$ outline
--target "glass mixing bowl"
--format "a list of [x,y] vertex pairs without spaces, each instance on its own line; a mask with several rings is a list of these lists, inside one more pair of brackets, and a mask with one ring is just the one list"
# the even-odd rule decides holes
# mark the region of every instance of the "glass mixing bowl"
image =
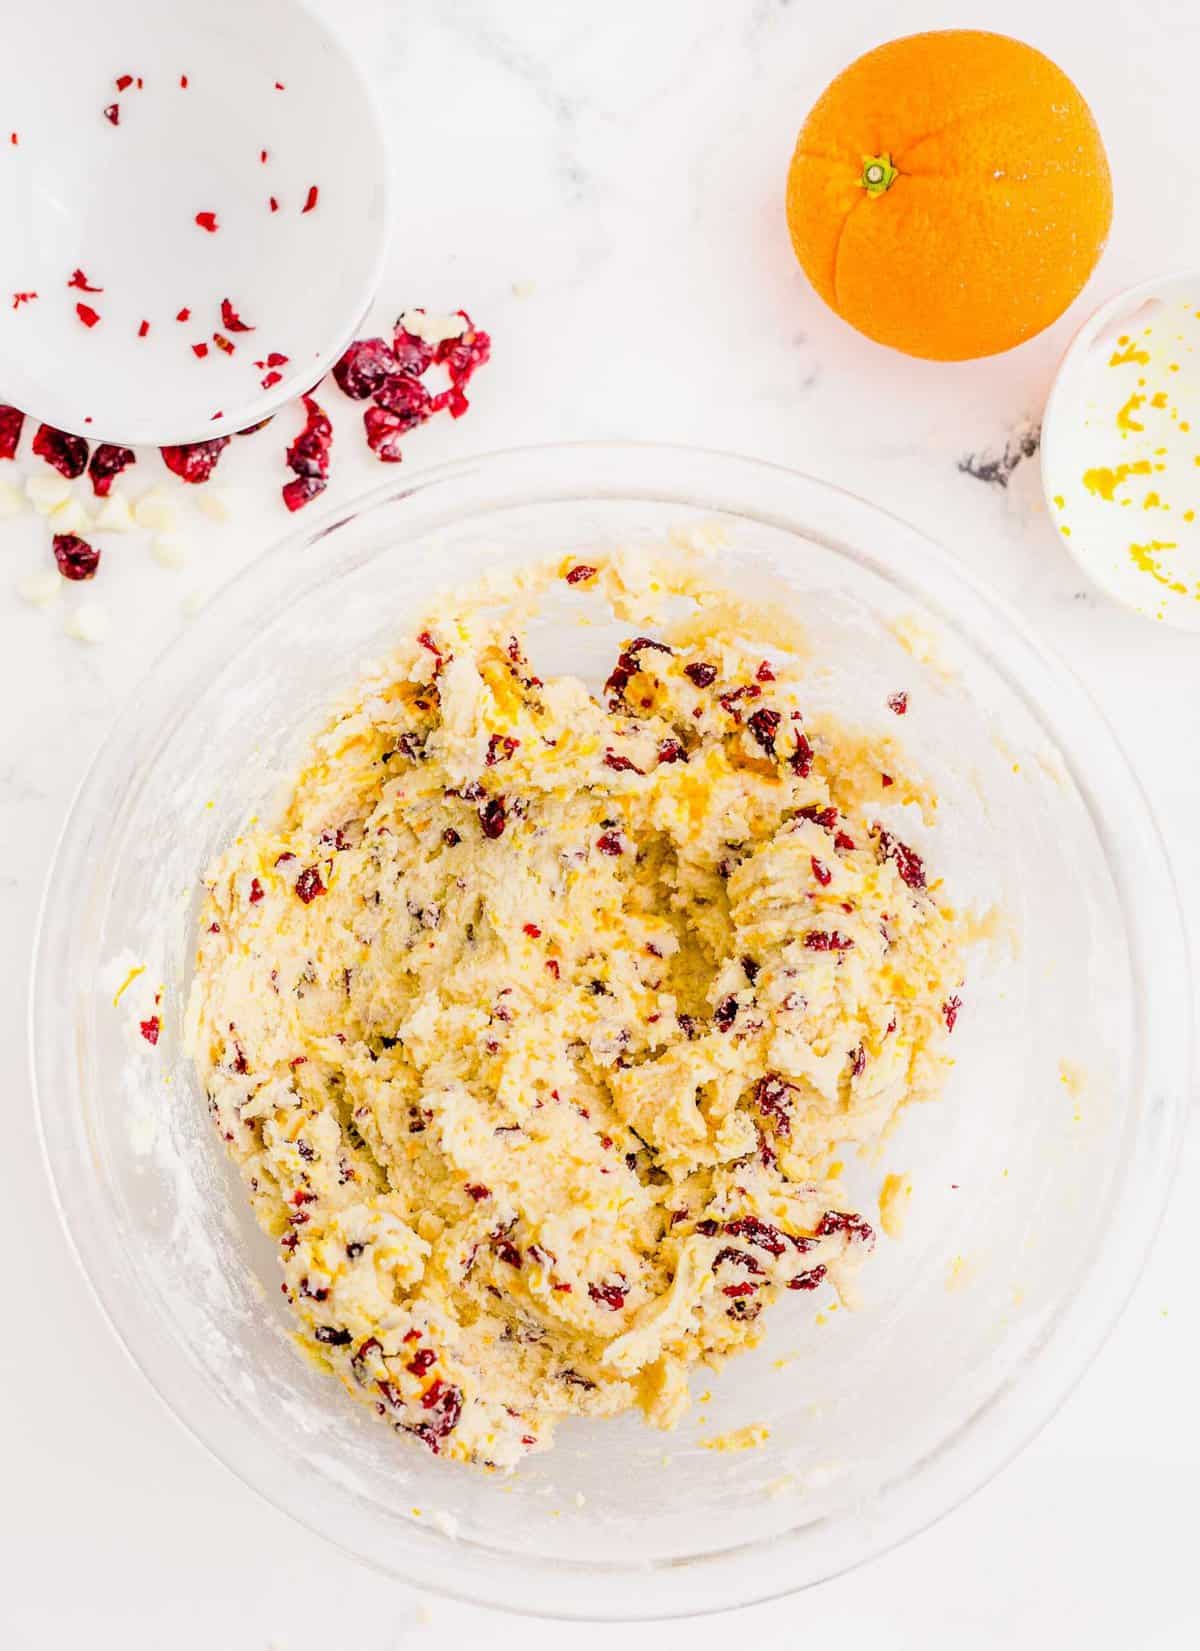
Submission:
[[[118,1335],[163,1399],[211,1450],[272,1502],[366,1561],[420,1585],[500,1607],[596,1618],[685,1615],[780,1595],[840,1571],[918,1531],[983,1483],[1047,1420],[1089,1362],[1134,1283],[1166,1196],[1189,1083],[1191,994],[1179,909],[1164,851],[1135,778],[1086,693],[950,556],[899,520],[815,480],[745,459],[667,448],[582,445],[492,455],[391,484],[333,523],[299,531],[229,585],[154,667],[80,789],[51,872],[36,960],[32,1042],[44,1141],[63,1216],[87,1275]],[[692,1382],[706,1391],[675,1434],[654,1433],[634,1417],[564,1426],[555,1449],[506,1476],[447,1464],[393,1433],[295,1352],[271,1244],[256,1230],[180,1043],[201,870],[249,814],[271,808],[307,735],[366,663],[409,627],[432,591],[529,555],[647,544],[718,521],[726,532],[715,575],[797,614],[809,629],[811,698],[906,740],[942,795],[937,824],[908,830],[957,901],[980,914],[945,1097],[905,1113],[880,1157],[846,1166],[859,1208],[871,1209],[885,1171],[909,1174],[915,1188],[903,1241],[880,1238],[853,1314],[801,1296],[776,1305],[763,1346]],[[597,674],[617,632],[566,633],[551,621],[534,639],[534,662]],[[756,1422],[770,1429],[762,1449],[723,1454],[701,1442]],[[162,1035],[153,1049],[137,1033],[159,992]],[[902,724],[884,702],[902,687],[910,701]]]

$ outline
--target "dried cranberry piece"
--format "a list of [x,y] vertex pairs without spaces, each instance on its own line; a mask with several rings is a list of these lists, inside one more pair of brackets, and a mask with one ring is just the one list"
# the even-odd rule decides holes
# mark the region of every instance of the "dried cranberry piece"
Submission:
[[826,865],[815,856],[810,856],[810,862],[812,871],[817,882],[823,886],[828,886],[832,879],[832,874]]
[[286,507],[291,512],[295,512],[323,492],[328,484],[326,478],[319,476],[306,476],[295,478],[282,487],[281,494]]
[[39,426],[32,443],[33,452],[44,459],[68,479],[75,479],[82,475],[88,463],[89,448],[87,441],[43,423]]
[[627,1295],[627,1286],[608,1283],[601,1284],[589,1283],[588,1294],[593,1301],[603,1304],[613,1311],[617,1311],[624,1307]]
[[719,1225],[717,1221],[711,1218],[704,1218],[695,1223],[695,1231],[702,1236],[711,1237],[715,1236],[719,1230]]
[[118,103],[114,103],[104,107],[102,111],[105,119],[115,126],[119,125],[120,112]]
[[241,333],[255,330],[253,326],[245,323],[239,315],[228,298],[222,298],[220,305],[220,311],[223,325],[228,332]]
[[403,456],[399,443],[401,437],[409,427],[398,415],[382,407],[370,406],[364,413],[364,425],[368,447],[383,462],[400,462]]
[[836,834],[834,840],[834,845],[837,850],[842,851],[853,851],[855,848],[855,842],[847,833],[839,830]]
[[443,832],[443,840],[447,845],[452,847],[458,845],[461,841],[461,836],[453,827],[447,827]]
[[745,1238],[753,1244],[776,1256],[783,1254],[786,1246],[778,1229],[771,1224],[753,1216],[743,1216],[725,1224],[724,1230],[726,1235]]
[[827,1270],[823,1264],[797,1275],[788,1281],[787,1289],[801,1291],[811,1291],[816,1289],[825,1278]]
[[101,318],[98,312],[91,306],[79,301],[75,307],[78,318],[86,327],[90,329],[97,325]]
[[906,691],[899,691],[889,696],[886,702],[889,708],[897,715],[905,715],[908,708],[908,696]]
[[767,1074],[758,1080],[754,1093],[754,1102],[760,1112],[773,1121],[779,1133],[790,1134],[791,1103],[788,1098],[793,1087],[774,1074]]
[[132,449],[102,442],[95,448],[92,454],[88,469],[94,492],[98,497],[107,497],[110,491],[113,478],[137,460]]
[[684,666],[684,674],[692,681],[695,686],[703,688],[711,685],[718,675],[716,667],[708,663],[702,662],[694,662]]
[[139,1030],[143,1039],[153,1046],[157,1044],[161,1029],[161,1023],[159,1015],[153,1015],[139,1023]]
[[851,1053],[851,1075],[856,1078],[862,1075],[866,1065],[866,1054],[864,1046],[860,1043]]
[[879,849],[881,859],[892,860],[901,879],[910,888],[925,888],[926,876],[922,859],[917,853],[885,829],[879,833]]
[[775,736],[781,720],[779,712],[766,708],[761,708],[750,716],[748,726],[757,742],[769,756],[775,756]]
[[452,1432],[460,1420],[463,1407],[463,1395],[457,1386],[435,1379],[422,1397],[421,1403],[424,1409],[431,1413],[429,1420],[418,1424],[413,1430],[437,1455],[440,1442]]
[[316,1326],[314,1330],[314,1337],[320,1343],[331,1346],[343,1346],[349,1344],[352,1339],[350,1332],[342,1328],[337,1328],[326,1326]]
[[723,998],[716,1006],[713,1016],[714,1022],[720,1031],[727,1031],[734,1025],[740,1006],[736,997],[732,994]]
[[749,1281],[737,1284],[724,1286],[722,1292],[727,1297],[739,1298],[753,1295],[759,1287]]
[[490,1235],[498,1257],[509,1265],[517,1269],[521,1268],[523,1259],[519,1248],[502,1232],[498,1231]]
[[424,340],[409,332],[403,326],[401,321],[397,320],[394,329],[392,352],[396,362],[396,371],[411,377],[420,377],[435,361],[435,347]]
[[479,811],[479,817],[483,835],[490,840],[498,839],[504,832],[507,822],[507,811],[504,797],[495,797],[489,799]]
[[100,551],[75,534],[58,534],[53,536],[53,552],[60,574],[70,581],[85,581],[95,576],[100,560]]
[[776,679],[775,674],[769,662],[764,659],[760,664],[756,672],[756,680],[760,683],[772,681]]
[[957,995],[953,995],[942,1004],[942,1011],[948,1033],[953,1032],[961,1006],[961,1000]]
[[578,564],[570,569],[565,576],[567,584],[574,585],[588,581],[596,576],[597,571],[595,567],[584,564]]
[[657,751],[657,760],[659,764],[668,764],[678,762],[687,762],[688,758],[686,750],[678,740],[668,738],[661,742]]
[[375,403],[396,416],[400,432],[406,432],[426,421],[434,411],[433,398],[418,379],[397,373],[385,379],[373,393]]
[[[351,1367],[356,1380],[363,1386],[366,1382],[366,1371],[365,1367],[368,1354],[373,1351],[377,1351],[382,1354],[382,1345],[376,1337],[370,1336],[365,1339],[355,1351],[351,1358]],[[348,1244],[347,1249],[349,1253],[350,1246]]]
[[7,404],[0,404],[0,459],[12,459],[15,455],[23,428],[25,416],[19,409]]
[[318,186],[314,184],[309,186],[306,196],[305,203],[301,210],[302,213],[309,213],[315,208],[318,202],[319,194]]
[[837,823],[838,817],[838,810],[832,806],[821,808],[814,804],[810,804],[797,810],[797,816],[818,824],[828,831],[833,831]]
[[264,891],[260,881],[257,877],[253,877],[251,882],[248,899],[250,903],[259,903],[264,897]]
[[604,854],[615,857],[620,856],[623,851],[621,841],[613,832],[605,832],[596,841],[596,847]]
[[607,750],[603,759],[605,766],[616,771],[630,771],[640,774],[645,772],[624,755]]
[[467,1184],[464,1189],[467,1194],[472,1198],[472,1200],[477,1202],[491,1197],[490,1189],[481,1184]]
[[[756,1275],[762,1275],[762,1266],[746,1252],[727,1245],[717,1252],[711,1267],[714,1272],[724,1263],[737,1266]],[[782,1253],[782,1247],[778,1253]]]
[[201,484],[209,479],[224,449],[229,445],[231,437],[223,436],[199,442],[161,447],[160,451],[167,468],[184,482],[191,484]]
[[196,214],[194,220],[199,227],[210,233],[216,232],[218,226],[215,211],[201,211]]
[[372,396],[391,378],[397,375],[401,369],[394,352],[382,338],[371,338],[352,342],[333,368],[333,376],[341,391],[352,400],[365,400]]
[[791,767],[798,777],[802,779],[808,777],[811,770],[814,754],[810,743],[804,733],[797,733],[795,749],[788,760]]
[[852,1240],[873,1244],[875,1239],[874,1229],[858,1214],[835,1211],[827,1211],[822,1216],[815,1230],[816,1237],[825,1237],[841,1233]]
[[485,758],[485,766],[492,767],[501,762],[510,760],[521,742],[509,736],[502,736],[498,734],[492,734],[489,739],[488,749]]
[[822,952],[839,952],[851,949],[854,945],[853,939],[842,935],[839,931],[808,931],[804,937],[804,944],[807,949]]
[[294,891],[298,898],[307,905],[319,896],[325,894],[327,890],[316,866],[310,866],[301,871],[295,882]]
[[424,1375],[433,1365],[436,1361],[436,1355],[432,1349],[420,1349],[415,1353],[413,1359],[405,1366],[410,1373],[419,1376]]

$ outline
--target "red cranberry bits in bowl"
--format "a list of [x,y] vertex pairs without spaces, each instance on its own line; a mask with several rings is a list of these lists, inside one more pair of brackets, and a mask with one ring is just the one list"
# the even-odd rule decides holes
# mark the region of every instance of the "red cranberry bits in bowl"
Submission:
[[0,205],[9,224],[54,227],[7,236],[0,248],[0,349],[5,398],[43,422],[118,445],[178,445],[243,430],[309,389],[342,355],[376,290],[390,227],[388,158],[370,87],[333,33],[295,0],[217,0],[186,12],[117,0],[99,10],[78,0],[63,0],[50,33],[36,10],[17,8],[10,19],[0,82],[5,110],[5,164],[0,170]]

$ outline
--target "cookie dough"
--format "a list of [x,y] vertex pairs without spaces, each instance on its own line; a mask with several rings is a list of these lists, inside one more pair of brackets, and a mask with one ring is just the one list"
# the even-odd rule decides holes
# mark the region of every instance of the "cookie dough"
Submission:
[[245,1177],[259,1221],[279,1241],[285,1289],[306,1347],[387,1420],[442,1456],[504,1467],[549,1444],[560,1417],[606,1417],[634,1407],[667,1428],[686,1410],[691,1366],[715,1366],[761,1337],[764,1311],[783,1293],[846,1288],[875,1236],[828,1175],[835,1148],[877,1140],[902,1104],[938,1093],[962,977],[961,924],[918,853],[880,820],[934,808],[895,743],[808,714],[798,636],[680,565],[637,569],[638,592],[663,599],[663,623],[627,639],[600,694],[569,675],[540,678],[521,637],[536,606],[554,596],[606,620],[635,611],[632,564],[617,556],[526,570],[443,603],[316,739],[279,822],[247,830],[208,871],[188,1024],[192,1051],[219,1130]]

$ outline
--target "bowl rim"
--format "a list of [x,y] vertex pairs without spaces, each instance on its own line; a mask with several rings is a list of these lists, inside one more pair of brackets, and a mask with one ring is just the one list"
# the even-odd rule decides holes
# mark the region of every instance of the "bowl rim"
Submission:
[[[929,1528],[990,1480],[1049,1421],[1089,1366],[1127,1302],[1162,1216],[1181,1142],[1193,1074],[1192,1000],[1186,929],[1166,850],[1149,805],[1107,721],[1073,673],[1044,648],[1017,614],[920,529],[840,487],[756,458],[676,445],[633,442],[583,442],[514,448],[459,459],[389,483],[288,533],[220,591],[185,635],[161,650],[87,770],[66,814],[45,883],[36,932],[29,1017],[30,1056],[38,1132],[55,1205],[81,1270],[117,1339],[171,1413],[221,1462],[268,1501],[359,1559],[391,1575],[464,1601],[527,1614],[587,1620],[642,1620],[685,1617],[778,1598],[849,1570]],[[852,1552],[787,1576],[798,1540],[824,1522],[802,1521],[753,1552],[743,1546],[631,1568],[510,1555],[422,1528],[404,1554],[365,1552],[339,1534],[335,1513],[352,1507],[347,1493],[328,1480],[320,1517],[300,1505],[295,1470],[253,1446],[244,1427],[239,1449],[184,1402],[162,1373],[175,1354],[130,1331],[132,1312],[87,1258],[76,1201],[90,1165],[66,1130],[76,1107],[54,955],[70,930],[65,891],[86,868],[88,801],[108,793],[160,704],[175,697],[144,692],[147,681],[183,684],[219,644],[241,645],[236,615],[256,587],[274,588],[276,566],[286,563],[297,599],[337,569],[303,557],[367,513],[441,505],[444,520],[464,519],[463,490],[483,488],[465,512],[576,499],[652,499],[694,512],[725,510],[831,546],[879,572],[968,640],[1029,707],[1058,750],[1091,815],[1123,908],[1136,986],[1153,978],[1154,991],[1142,990],[1139,1052],[1148,1114],[1133,1140],[1114,1219],[1102,1234],[1073,1294],[1060,1304],[1016,1376],[991,1393],[958,1430],[925,1454],[904,1479],[880,1490],[888,1512],[865,1523]],[[901,571],[861,549],[872,525],[905,541]],[[1076,769],[1076,753],[1096,746],[1103,756],[1106,812],[1099,811],[1091,782]],[[1085,720],[1062,740],[1068,706]],[[1001,633],[1015,663],[998,660],[993,647]],[[1138,864],[1137,900],[1127,864]],[[192,1376],[192,1386],[204,1398],[205,1379]]]
[[[360,57],[313,0],[282,0],[302,14],[317,35],[322,51],[340,58],[356,82],[378,160],[378,185],[380,200],[374,246],[343,319],[331,334],[332,343],[310,360],[290,366],[275,386],[233,403],[216,418],[203,416],[203,423],[155,428],[145,424],[121,430],[89,422],[85,432],[88,443],[156,447],[182,445],[229,437],[271,417],[326,375],[353,341],[379,291],[393,233],[396,196],[396,166],[380,96]],[[74,433],[80,408],[71,409],[63,398],[52,394],[40,403],[37,393],[21,399],[25,417]]]
[[[1188,281],[1200,292],[1200,267],[1182,267],[1167,271],[1120,289],[1099,305],[1078,327],[1059,359],[1042,414],[1039,462],[1039,476],[1044,500],[1051,523],[1055,520],[1057,510],[1050,472],[1058,446],[1058,435],[1066,388],[1066,381],[1079,359],[1095,341],[1100,332],[1124,309],[1163,295],[1165,290]],[[1164,616],[1160,619],[1140,609],[1108,579],[1103,568],[1085,553],[1082,541],[1056,534],[1060,544],[1089,581],[1109,602],[1149,624],[1193,635],[1200,627],[1200,617],[1192,624]]]

